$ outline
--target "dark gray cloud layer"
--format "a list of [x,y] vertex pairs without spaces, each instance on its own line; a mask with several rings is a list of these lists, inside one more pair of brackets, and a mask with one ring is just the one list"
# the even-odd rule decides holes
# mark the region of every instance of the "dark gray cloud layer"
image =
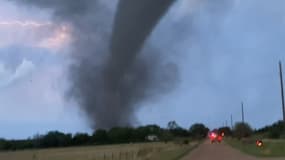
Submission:
[[74,42],[71,56],[72,60],[69,77],[70,81],[70,89],[68,93],[77,101],[90,120],[92,128],[108,128],[116,126],[124,126],[133,125],[136,121],[135,112],[137,108],[137,104],[149,97],[153,97],[172,88],[177,72],[176,66],[158,59],[160,51],[150,46],[147,47],[141,52],[144,43],[160,20],[174,1],[170,0],[119,0],[117,9],[110,3],[107,7],[102,1],[94,0],[71,1],[69,0],[25,0],[20,3],[27,4],[31,4],[42,8],[49,9],[54,15],[56,21],[64,21],[71,24],[73,28]]
[[[87,106],[86,113],[93,117],[97,114],[104,123],[94,119],[90,119],[91,125],[95,126],[97,121],[103,124],[109,124],[109,120],[120,116],[125,118],[113,124],[130,124],[128,120],[134,118],[135,108],[140,101],[173,89],[173,83],[176,79],[177,66],[169,63],[169,58],[176,62],[180,62],[178,66],[181,80],[175,91],[156,102],[143,101],[148,106],[154,106],[153,111],[146,109],[142,115],[142,121],[149,123],[158,123],[162,125],[173,119],[181,122],[183,126],[188,127],[192,122],[203,121],[211,127],[216,127],[224,123],[233,114],[235,122],[240,119],[240,102],[245,101],[246,120],[255,127],[259,127],[277,120],[281,118],[280,94],[277,63],[279,59],[285,61],[284,46],[285,35],[283,30],[285,26],[284,19],[285,12],[283,0],[270,1],[266,0],[254,0],[250,1],[234,0],[181,0],[175,4],[152,33],[151,39],[147,41],[140,54],[134,58],[135,62],[122,78],[128,85],[117,81],[114,86],[102,87],[106,82],[104,77],[108,77],[109,70],[117,72],[111,68],[105,67],[112,53],[110,49],[114,21],[116,10],[117,2],[111,0],[93,1],[87,6],[87,1],[81,1],[61,0],[22,0],[21,2],[28,3],[32,2],[39,7],[49,9],[54,13],[56,21],[63,21],[71,23],[75,39],[71,57],[74,63],[71,67],[71,89],[69,93],[75,98],[81,106]],[[131,106],[127,112],[129,116],[122,114],[113,114],[119,111],[126,111],[119,108],[111,110],[104,108],[96,109],[103,105],[93,105],[103,103],[107,88],[117,88],[119,82],[126,92],[132,95],[127,103],[123,98],[121,103],[126,103]],[[177,15],[180,11],[180,2],[185,2],[187,10],[182,15]],[[83,92],[94,98],[82,96]],[[114,99],[120,99],[113,94]]]

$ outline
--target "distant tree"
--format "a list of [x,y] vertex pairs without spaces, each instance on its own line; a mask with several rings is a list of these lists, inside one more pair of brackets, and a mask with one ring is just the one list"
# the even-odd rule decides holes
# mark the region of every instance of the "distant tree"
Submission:
[[151,129],[149,127],[145,126],[143,126],[136,128],[136,130],[134,132],[136,141],[145,141],[146,136],[150,135],[151,133]]
[[234,127],[234,136],[238,138],[239,139],[249,137],[252,135],[253,131],[249,124],[241,122],[237,123],[236,123]]
[[189,133],[186,129],[182,128],[178,128],[176,129],[170,130],[170,132],[171,132],[173,136],[178,137],[185,137],[189,136]]
[[166,143],[169,141],[173,140],[174,139],[174,135],[168,130],[165,129],[164,131],[163,129],[160,135],[160,140]]
[[131,142],[134,138],[134,130],[133,128],[125,127],[115,127],[111,129],[110,129],[108,133],[108,138],[109,138],[111,143],[124,143]]
[[42,146],[42,142],[44,135],[36,134],[35,134],[32,139],[33,144],[33,148],[42,148],[45,146]]
[[167,127],[171,134],[175,137],[182,137],[189,136],[189,132],[185,129],[184,129],[177,124],[176,121],[170,121],[167,126],[169,127]]
[[218,129],[219,134],[220,133],[224,133],[226,137],[227,136],[232,136],[232,131],[230,127],[222,127]]
[[0,150],[10,150],[12,146],[10,142],[4,139],[0,139]]
[[209,131],[209,130],[205,125],[200,123],[195,123],[197,124],[193,124],[190,128],[189,131],[191,136],[195,138],[201,139],[206,137]]
[[162,129],[159,126],[155,125],[148,125],[146,126],[142,126],[135,129],[133,134],[134,136],[135,141],[141,141],[139,142],[145,141],[145,138],[149,135],[155,135],[159,137],[159,135],[160,137],[162,133]]
[[39,143],[40,143],[39,146],[42,147],[46,148],[47,147],[62,147],[71,145],[71,143],[72,135],[70,134],[65,134],[58,131],[51,131],[49,132],[45,135],[40,138]]
[[83,145],[90,144],[92,141],[91,137],[86,133],[78,133],[74,135],[72,139],[72,144],[75,145]]
[[2,145],[3,149],[4,150],[14,150],[13,143],[14,142],[6,140],[4,141],[3,142],[3,147]]
[[256,133],[266,133],[273,129],[280,130],[278,131],[283,131],[285,130],[284,123],[284,122],[280,120],[281,121],[276,122],[271,125],[268,125],[264,127],[257,130]]
[[13,148],[12,146],[12,150],[20,150],[29,148],[33,148],[33,144],[32,140],[28,139],[26,140],[15,140],[11,141]]
[[285,134],[285,130],[284,123],[283,121],[279,121],[277,122],[276,122],[271,125],[269,125],[255,131],[255,133],[264,134],[267,138],[271,138],[276,139],[283,137]]
[[153,125],[155,124],[151,125],[144,126],[144,127],[148,132],[148,134],[152,134],[159,135],[161,132],[161,128],[157,125]]
[[1,138],[0,141],[0,150],[4,150],[4,146],[6,142],[6,140]]
[[99,129],[97,130],[96,130],[92,136],[92,139],[93,143],[98,144],[105,144],[109,143],[109,140],[107,131],[103,129]]
[[180,128],[180,126],[175,122],[177,121],[171,121],[169,122],[168,123],[167,128],[170,130],[172,130]]
[[268,134],[268,138],[275,139],[279,139],[282,133],[283,132],[275,128],[273,128],[269,130],[267,134]]

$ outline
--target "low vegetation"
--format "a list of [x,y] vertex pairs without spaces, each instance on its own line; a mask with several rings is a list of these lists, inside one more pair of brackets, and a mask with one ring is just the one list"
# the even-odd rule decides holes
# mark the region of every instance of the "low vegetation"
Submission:
[[236,124],[233,131],[235,137],[239,139],[244,138],[250,137],[253,133],[253,131],[249,124],[241,122],[240,123],[236,123]]
[[[234,128],[233,133],[233,137],[226,139],[227,143],[236,148],[244,152],[245,153],[256,156],[265,157],[285,157],[285,132],[284,123],[283,121],[279,121],[271,125],[266,126],[260,129],[253,131],[249,125],[245,123],[237,123]],[[257,146],[256,143],[257,140],[261,140],[264,144],[260,147]]]
[[64,147],[87,146],[99,145],[122,144],[135,143],[154,142],[152,141],[161,142],[165,142],[165,143],[173,141],[182,140],[184,144],[187,144],[190,137],[192,139],[205,138],[209,129],[202,124],[195,124],[191,126],[189,130],[183,128],[178,125],[174,120],[168,123],[168,128],[162,128],[156,125],[152,125],[142,126],[136,128],[128,127],[115,127],[108,130],[100,129],[96,130],[92,135],[86,133],[68,134],[57,131],[51,131],[46,134],[42,135],[37,135],[30,139],[18,140],[10,140],[0,139],[0,151],[13,151],[29,149],[33,149],[56,148]]
[[24,151],[8,152],[4,152],[0,153],[0,159],[19,160],[51,160],[87,160],[156,160],[160,159],[167,160],[177,160],[181,157],[187,153],[197,145],[197,143],[191,143],[187,145],[171,143],[161,143],[157,142],[155,143],[143,143],[133,144],[113,145],[99,146],[77,147],[73,147],[53,149],[29,150]]
[[263,140],[264,144],[262,147],[257,147],[255,143],[255,139],[249,139],[241,141],[240,141],[236,139],[226,139],[227,143],[236,148],[240,150],[245,153],[256,156],[261,157],[285,157],[285,140]]
[[271,125],[266,126],[258,130],[257,129],[255,133],[261,135],[265,138],[274,139],[285,139],[285,126],[283,121],[279,121]]

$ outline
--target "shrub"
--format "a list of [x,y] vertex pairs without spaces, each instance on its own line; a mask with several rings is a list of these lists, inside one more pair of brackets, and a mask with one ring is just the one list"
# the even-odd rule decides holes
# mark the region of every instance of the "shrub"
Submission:
[[236,123],[234,129],[234,136],[239,139],[244,138],[250,137],[252,135],[253,131],[249,124],[240,122],[241,123]]

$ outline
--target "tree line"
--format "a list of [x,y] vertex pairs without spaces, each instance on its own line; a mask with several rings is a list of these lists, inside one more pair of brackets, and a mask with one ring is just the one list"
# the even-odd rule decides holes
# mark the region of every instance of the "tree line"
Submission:
[[247,138],[252,137],[250,136],[254,135],[261,138],[278,139],[285,139],[285,126],[283,121],[278,121],[270,125],[268,125],[259,129],[252,129],[252,128],[249,124],[244,122],[237,122],[231,131],[230,128],[224,127],[226,128],[220,128],[223,130],[227,129],[226,130],[225,132],[227,132],[226,134],[238,139]]
[[198,123],[193,125],[188,129],[183,128],[178,125],[174,120],[168,123],[167,128],[162,128],[157,125],[149,125],[137,127],[115,127],[108,130],[102,129],[97,129],[93,134],[83,133],[72,134],[68,133],[64,133],[57,131],[51,131],[43,135],[37,135],[32,138],[21,140],[12,140],[0,139],[0,150],[14,150],[33,149],[44,148],[67,147],[73,146],[92,145],[118,144],[127,143],[148,142],[147,136],[152,135],[157,136],[158,140],[165,142],[171,141],[176,138],[184,137],[200,138],[204,138],[207,136],[209,129],[203,124]]
[[[34,149],[45,148],[68,147],[73,146],[96,145],[116,144],[127,143],[131,143],[146,142],[151,141],[146,138],[148,135],[157,136],[158,141],[165,142],[172,141],[178,139],[183,139],[188,140],[189,138],[194,139],[202,139],[207,137],[209,130],[204,124],[200,123],[193,124],[188,130],[180,126],[174,121],[170,121],[167,126],[167,128],[162,128],[157,125],[150,125],[135,127],[115,127],[108,130],[102,129],[98,129],[91,134],[85,133],[75,133],[77,134],[64,133],[57,131],[51,131],[43,135],[37,135],[32,138],[21,140],[12,140],[0,139],[0,150],[13,150]],[[283,121],[279,121],[275,123],[257,130],[252,129],[249,124],[241,122],[236,123],[234,127],[232,128],[226,126],[216,129],[219,133],[223,133],[227,136],[234,137],[240,139],[249,137],[254,134],[261,135],[265,138],[285,138],[285,127]]]
[[265,137],[268,138],[277,139],[281,138],[285,139],[285,127],[284,122],[280,120],[281,121],[276,122],[271,125],[269,125],[255,131],[256,134],[261,134]]

